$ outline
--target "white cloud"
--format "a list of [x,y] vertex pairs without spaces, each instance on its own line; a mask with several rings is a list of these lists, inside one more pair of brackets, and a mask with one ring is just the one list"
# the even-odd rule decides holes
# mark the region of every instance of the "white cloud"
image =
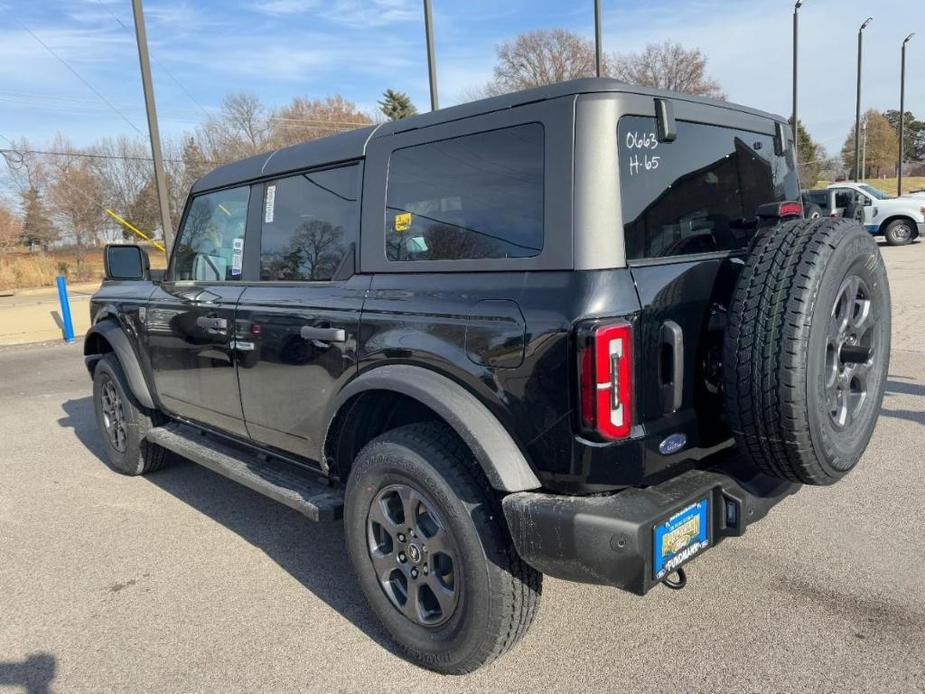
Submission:
[[[815,0],[804,5],[800,15],[800,116],[813,136],[833,154],[837,154],[854,120],[857,36],[858,25],[869,15],[875,14],[875,21],[865,32],[865,55],[863,108],[899,108],[899,45],[915,24],[925,27],[925,3],[910,3],[906,0],[881,0],[874,6],[863,0]],[[757,0],[748,3],[708,2],[702,0],[682,9],[667,7],[647,12],[645,26],[640,26],[637,14],[622,10],[607,16],[606,49],[637,50],[649,42],[669,40],[702,49],[708,58],[708,70],[727,92],[730,100],[784,115],[791,113],[792,3],[773,0]],[[925,39],[915,55],[910,52],[906,107],[918,114],[925,112],[925,72],[910,70],[915,65],[925,65]]]
[[352,27],[379,27],[413,21],[421,21],[421,3],[413,0],[261,0],[253,5],[251,9],[266,15],[277,17],[291,15],[312,16],[330,22]]
[[[70,84],[74,82],[73,74],[32,36],[24,30],[14,28],[0,31],[0,81],[5,89],[27,87],[34,90],[38,86]],[[35,27],[32,31],[59,56],[79,71],[106,64],[122,51],[131,49],[134,45],[132,38],[125,35],[97,29],[74,29],[43,27]]]

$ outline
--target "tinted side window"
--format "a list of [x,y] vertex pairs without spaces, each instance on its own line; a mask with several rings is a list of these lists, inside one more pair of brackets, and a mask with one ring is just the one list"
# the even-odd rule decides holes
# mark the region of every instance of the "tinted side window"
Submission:
[[331,280],[348,251],[350,243],[357,239],[359,224],[359,165],[344,167],[296,175],[266,183],[265,189],[261,243],[260,280]]
[[823,209],[827,209],[829,205],[829,196],[827,191],[820,191],[811,194],[809,199],[813,203],[819,205]]
[[800,201],[800,189],[790,153],[775,155],[773,137],[769,135],[679,120],[677,140],[669,143],[657,142],[655,117],[628,116],[619,120],[618,143],[624,229],[627,259],[638,259],[735,250],[746,247],[757,230],[757,209],[762,204],[787,200]]
[[837,189],[835,196],[835,201],[836,207],[842,208],[846,208],[853,205],[857,194],[853,189]]
[[533,123],[414,146],[393,152],[390,159],[386,209],[386,246],[388,260],[396,261],[533,257],[543,249],[544,130],[541,124]]
[[173,257],[173,275],[175,280],[221,281],[241,279],[247,209],[250,192],[249,185],[197,196],[192,202],[179,237]]

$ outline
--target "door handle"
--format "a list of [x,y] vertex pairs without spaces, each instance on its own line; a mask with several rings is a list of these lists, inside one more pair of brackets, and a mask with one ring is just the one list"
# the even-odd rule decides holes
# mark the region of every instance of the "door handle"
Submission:
[[196,320],[197,326],[206,329],[216,331],[226,331],[228,326],[227,319],[215,317],[198,316]]
[[344,329],[328,327],[303,326],[300,331],[300,336],[306,340],[316,340],[326,342],[346,342],[346,332]]
[[684,360],[683,333],[681,328],[676,322],[669,320],[663,323],[661,329],[661,353],[659,361],[659,368],[663,407],[664,413],[673,413],[681,408],[683,392]]

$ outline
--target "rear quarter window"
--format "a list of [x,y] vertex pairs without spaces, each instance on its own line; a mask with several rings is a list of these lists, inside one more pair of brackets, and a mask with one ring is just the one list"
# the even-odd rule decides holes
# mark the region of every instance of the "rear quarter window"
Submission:
[[542,252],[544,240],[544,130],[540,123],[521,125],[408,147],[394,151],[389,161],[386,212],[386,256],[391,261],[451,260],[534,257]]
[[799,183],[789,151],[782,155],[775,155],[773,135],[684,121],[677,122],[677,139],[673,142],[657,142],[655,117],[624,116],[618,124],[618,150],[626,258],[632,260],[737,250],[746,247],[757,230],[757,209],[761,204],[800,199]]

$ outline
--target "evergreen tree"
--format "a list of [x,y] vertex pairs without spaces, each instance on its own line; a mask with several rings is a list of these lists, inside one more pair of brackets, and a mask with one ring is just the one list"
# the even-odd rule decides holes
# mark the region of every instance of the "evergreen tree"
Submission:
[[[913,162],[925,160],[925,121],[917,120],[912,112],[906,111],[904,119],[904,161]],[[899,110],[886,110],[883,115],[899,136]]]
[[383,99],[379,101],[380,109],[385,116],[391,120],[398,120],[410,116],[415,115],[417,111],[410,98],[405,93],[396,91],[388,88],[383,94]]
[[57,232],[48,214],[39,191],[35,186],[31,186],[22,192],[22,205],[24,214],[22,229],[22,244],[27,247],[38,246],[44,249],[48,248],[49,244],[57,238]]
[[[798,121],[797,138],[800,164],[799,170],[801,185],[805,188],[816,187],[826,154],[822,146],[815,142],[809,134],[802,121]],[[792,117],[790,121],[792,127]]]

